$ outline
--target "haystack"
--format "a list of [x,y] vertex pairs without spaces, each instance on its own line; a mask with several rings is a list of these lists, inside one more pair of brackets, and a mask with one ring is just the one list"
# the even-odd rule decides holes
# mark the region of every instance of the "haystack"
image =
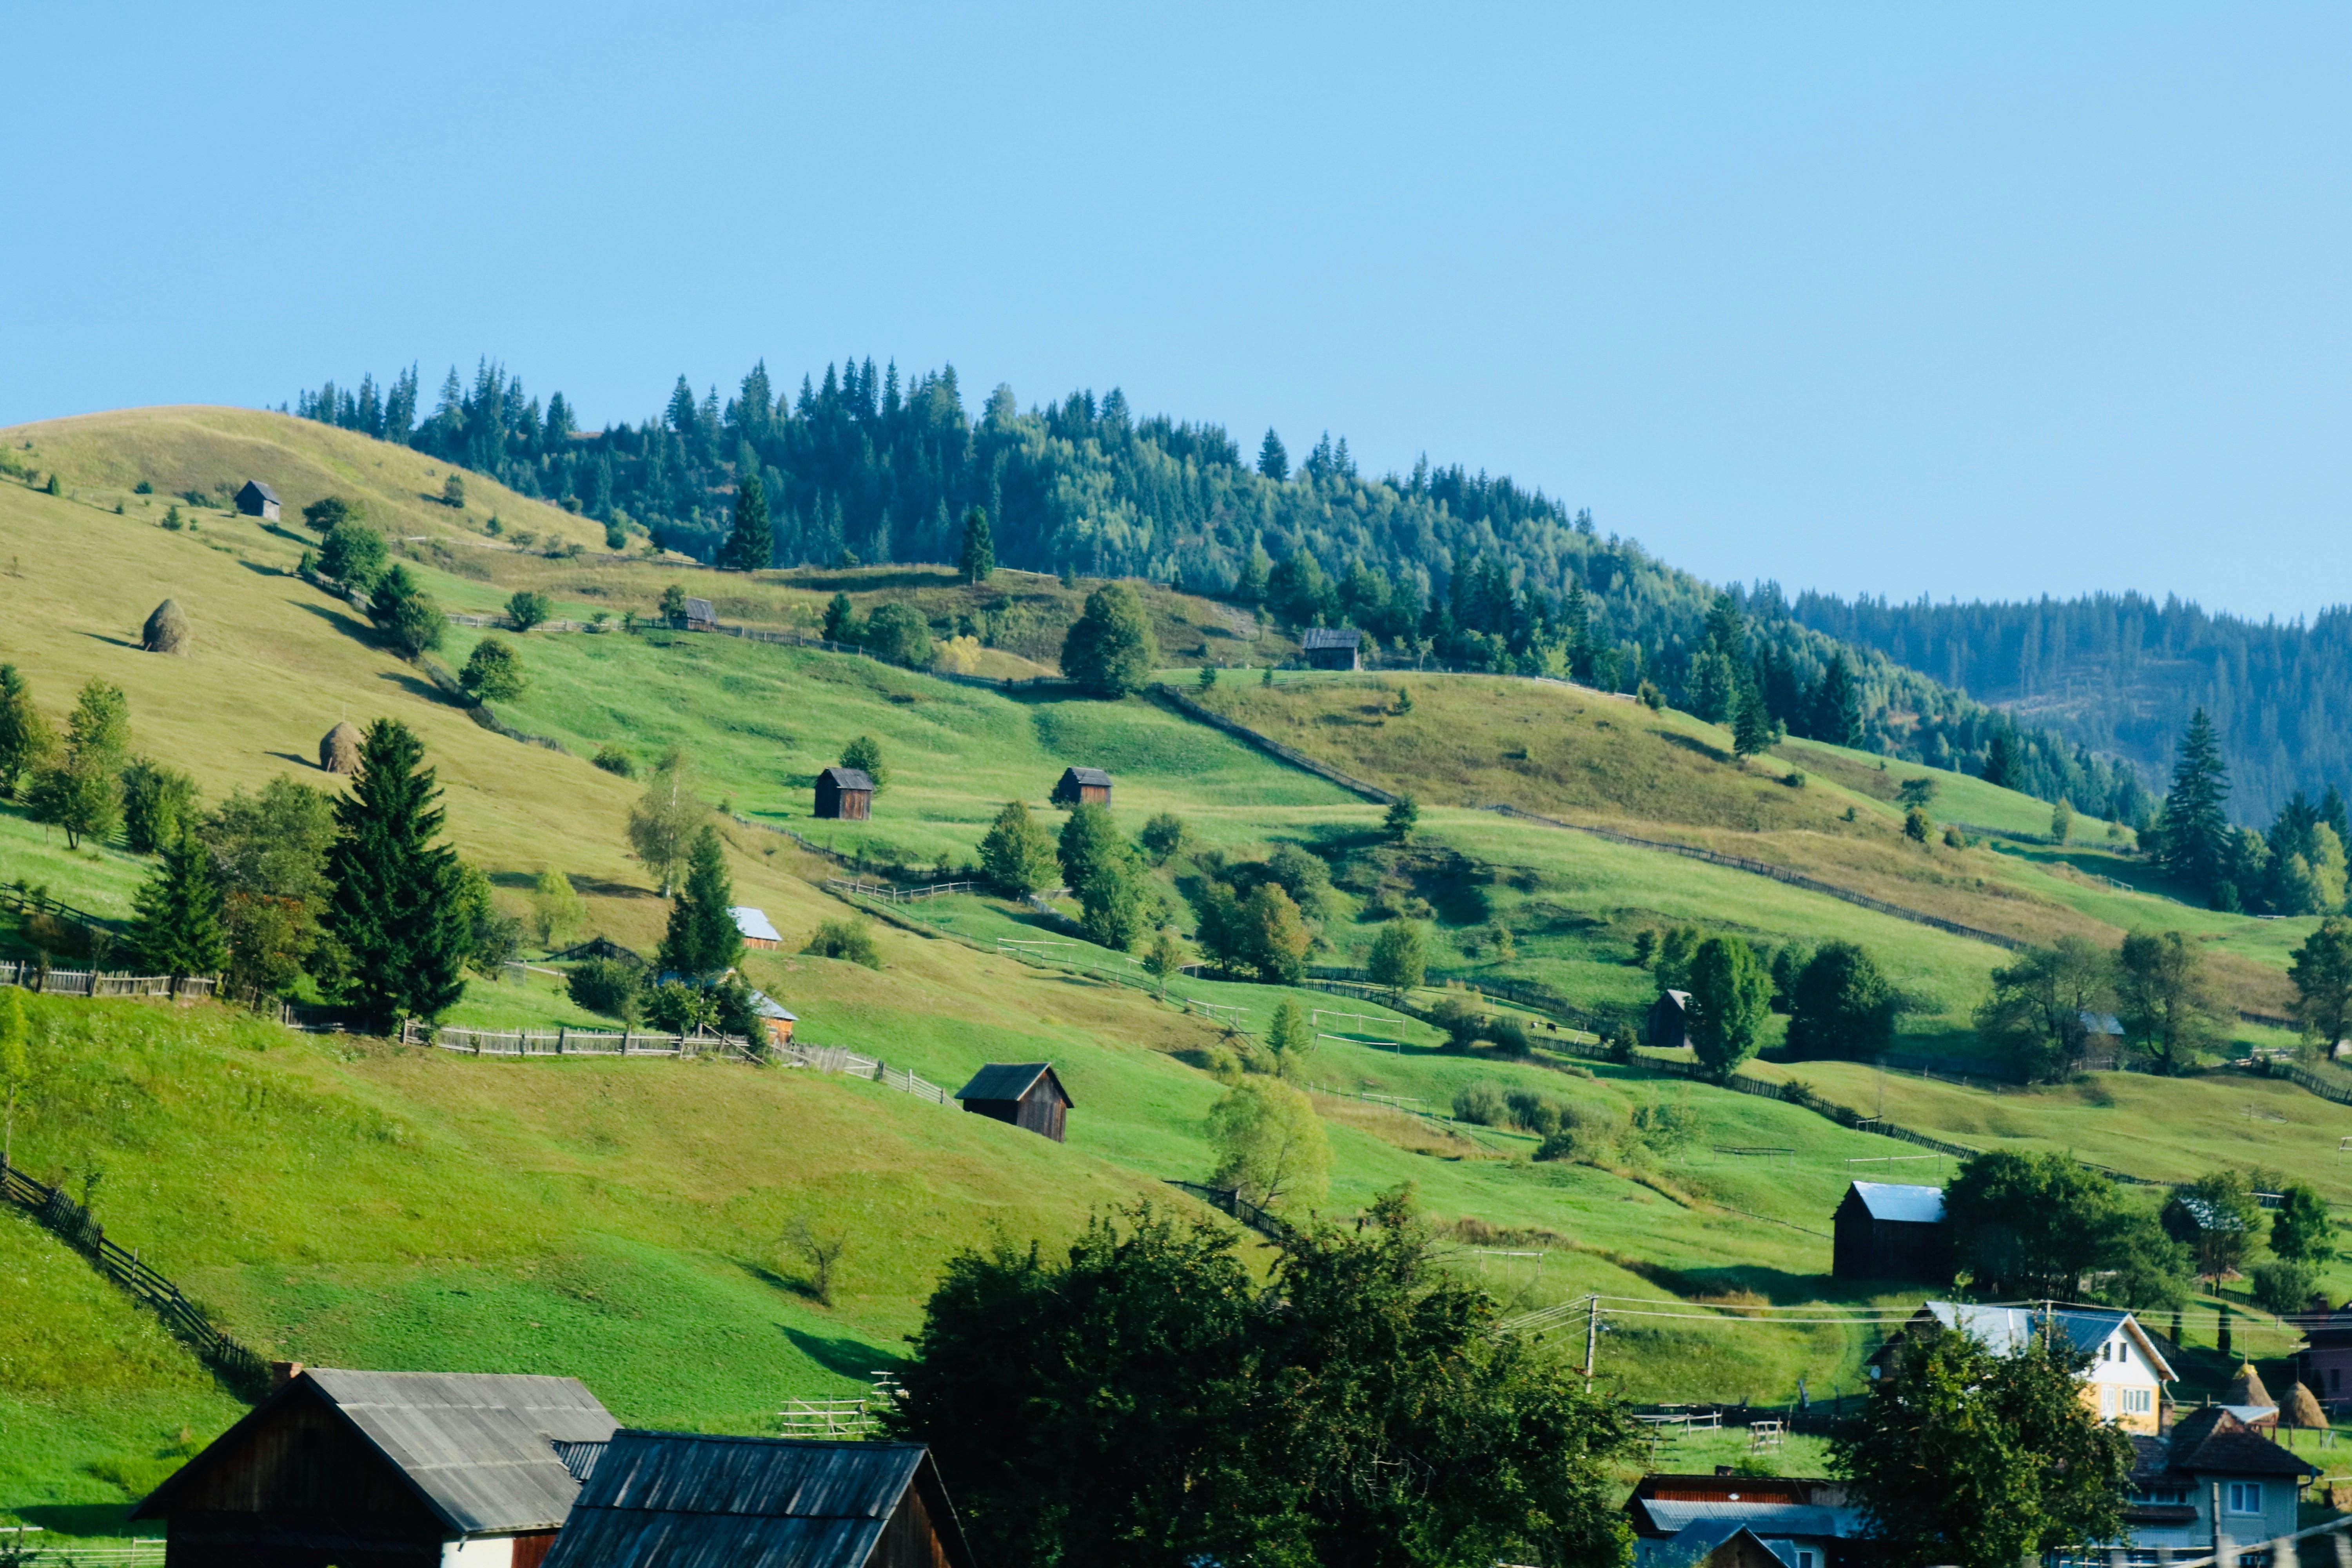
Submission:
[[2294,1385],[2285,1405],[2281,1410],[2280,1424],[2291,1427],[2315,1429],[2326,1427],[2329,1424],[2317,1397],[2306,1384],[2299,1382]]
[[193,650],[193,630],[187,616],[173,599],[166,599],[152,611],[143,626],[142,645],[145,651],[168,654],[186,654]]
[[361,731],[347,721],[340,721],[323,737],[320,746],[320,764],[323,770],[339,774],[354,774],[359,771],[362,736]]
[[2277,1402],[2269,1394],[2252,1362],[2243,1363],[2221,1400],[2222,1404],[2234,1406],[2261,1405],[2276,1407]]

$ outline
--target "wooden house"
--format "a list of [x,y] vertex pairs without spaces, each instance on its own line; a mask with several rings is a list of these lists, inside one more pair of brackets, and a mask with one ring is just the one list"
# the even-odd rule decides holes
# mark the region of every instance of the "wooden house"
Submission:
[[982,1114],[1038,1133],[1057,1142],[1065,1142],[1066,1111],[1075,1106],[1049,1063],[987,1064],[956,1096],[968,1112]]
[[786,1046],[792,1043],[798,1017],[762,992],[753,988],[751,996],[753,1011],[761,1017],[772,1046]]
[[1302,656],[1308,668],[1319,669],[1353,670],[1360,668],[1360,649],[1363,634],[1353,627],[1332,628],[1311,627],[1304,630],[1301,638]]
[[458,1563],[469,1568],[539,1568],[555,1542],[588,1471],[617,1427],[614,1418],[577,1379],[546,1376],[364,1372],[285,1366],[281,1384],[255,1409],[179,1469],[133,1511],[133,1518],[165,1521],[167,1568],[404,1568]]
[[2352,1300],[2333,1310],[2326,1310],[2324,1300],[2315,1303],[2315,1312],[2290,1321],[2303,1327],[2308,1343],[2301,1356],[2308,1384],[2325,1404],[2333,1406],[2352,1396]]
[[974,1568],[974,1561],[927,1447],[919,1444],[746,1437],[628,1430],[617,1434],[591,1473],[545,1568],[712,1568],[722,1563],[795,1568]]
[[281,510],[279,498],[270,486],[259,480],[248,480],[235,497],[237,510],[243,515],[258,517],[266,521],[278,521]]
[[1102,769],[1073,766],[1066,769],[1052,793],[1050,804],[1070,807],[1088,804],[1108,806],[1111,801],[1112,777]]
[[752,907],[730,907],[730,913],[747,948],[762,951],[777,950],[782,944],[782,937],[761,910]]
[[1653,1048],[1673,1050],[1688,1047],[1688,1021],[1690,993],[1670,989],[1662,994],[1648,1013],[1644,1029],[1644,1043]]
[[[2116,1557],[2137,1563],[2195,1558],[2231,1550],[2251,1553],[2295,1531],[2304,1489],[2320,1469],[2262,1434],[2221,1405],[2190,1410],[2164,1433],[2137,1432],[2131,1436],[2135,1460],[2125,1498],[2123,1537],[2103,1544]],[[2272,1568],[2296,1562],[2292,1548],[2284,1555],[2270,1553]],[[2095,1551],[2083,1557],[2095,1562],[2104,1553]]]
[[1952,1253],[1945,1216],[1943,1190],[1937,1187],[1854,1181],[1833,1214],[1833,1278],[1849,1280],[1901,1280],[1948,1286],[1953,1278]]
[[2163,1384],[2178,1377],[2156,1343],[2127,1310],[2083,1307],[2026,1308],[1979,1305],[1927,1300],[1870,1359],[1864,1371],[1875,1382],[1895,1366],[1896,1348],[1910,1335],[1955,1331],[1967,1332],[1998,1354],[2014,1354],[2045,1332],[2057,1333],[2090,1361],[2079,1382],[2084,1405],[2129,1433],[2158,1435],[2164,1408]]
[[814,792],[814,816],[821,819],[869,820],[874,786],[871,777],[863,771],[836,765],[822,770],[816,777]]
[[714,609],[711,600],[698,597],[688,597],[684,600],[682,622],[685,629],[692,631],[714,631],[718,626]]
[[1732,1475],[1727,1468],[1714,1475],[1654,1473],[1643,1476],[1623,1507],[1634,1537],[1636,1568],[1681,1568],[1703,1563],[1713,1568],[1832,1568],[1851,1559],[1850,1543],[1865,1533],[1861,1510],[1847,1506],[1843,1486],[1823,1479]]

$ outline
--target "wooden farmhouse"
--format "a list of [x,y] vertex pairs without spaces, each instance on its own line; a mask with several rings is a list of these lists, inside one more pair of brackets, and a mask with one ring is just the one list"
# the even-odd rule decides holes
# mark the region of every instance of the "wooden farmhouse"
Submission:
[[820,819],[869,820],[875,784],[865,771],[835,765],[822,770],[816,777],[814,792],[814,816]]
[[968,1112],[982,1114],[1038,1133],[1059,1142],[1065,1141],[1066,1111],[1075,1106],[1049,1063],[987,1064],[956,1096]]
[[1301,640],[1302,655],[1307,667],[1318,669],[1355,670],[1360,667],[1360,650],[1363,633],[1354,628],[1332,628],[1312,627],[1303,631]]
[[1112,778],[1105,770],[1085,767],[1068,767],[1059,780],[1051,795],[1051,804],[1070,807],[1088,804],[1108,806],[1111,800]]
[[258,517],[266,521],[278,521],[280,517],[281,510],[279,498],[270,486],[258,480],[248,480],[235,497],[237,510],[243,515]]
[[973,1559],[926,1445],[916,1444],[742,1437],[626,1430],[617,1434],[593,1470],[545,1568],[711,1568],[737,1564],[794,1568],[974,1568]]
[[2178,1376],[2156,1344],[2127,1310],[2080,1307],[2021,1308],[1927,1301],[1871,1358],[1864,1370],[1873,1382],[1893,1373],[1898,1347],[1909,1336],[1958,1330],[1980,1341],[1997,1354],[2014,1354],[2045,1332],[2057,1333],[2091,1360],[2079,1384],[2084,1403],[2102,1419],[2113,1421],[2126,1432],[2154,1436],[2161,1430],[2165,1402],[2163,1385]]
[[1688,1047],[1688,1022],[1690,993],[1670,989],[1662,994],[1648,1013],[1644,1029],[1644,1043],[1652,1048],[1672,1050]]
[[614,1418],[577,1379],[545,1376],[304,1370],[295,1363],[270,1396],[166,1480],[131,1516],[166,1522],[168,1568],[422,1568],[448,1563],[472,1568],[540,1568],[571,1511],[584,1475],[617,1428]]
[[712,602],[708,599],[697,597],[688,597],[684,600],[683,618],[686,630],[710,631],[716,629],[717,620]]
[[762,951],[777,950],[782,944],[781,936],[762,910],[752,906],[730,907],[730,913],[747,948]]
[[1948,1286],[1954,1271],[1941,1187],[1854,1182],[1836,1210],[1833,1221],[1833,1279],[1855,1280],[1899,1280]]

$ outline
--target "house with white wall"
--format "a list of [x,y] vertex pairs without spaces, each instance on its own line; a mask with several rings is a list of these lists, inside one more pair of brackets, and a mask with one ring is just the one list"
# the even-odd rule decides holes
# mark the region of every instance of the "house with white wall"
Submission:
[[1874,1381],[1888,1373],[1897,1345],[1907,1334],[1960,1330],[2000,1354],[2011,1354],[2029,1345],[2039,1333],[2054,1331],[2092,1360],[2082,1375],[2084,1404],[2127,1432],[2153,1436],[2159,1432],[2164,1384],[2178,1375],[2130,1311],[2074,1306],[2033,1308],[1928,1301],[1873,1357],[1867,1370]]

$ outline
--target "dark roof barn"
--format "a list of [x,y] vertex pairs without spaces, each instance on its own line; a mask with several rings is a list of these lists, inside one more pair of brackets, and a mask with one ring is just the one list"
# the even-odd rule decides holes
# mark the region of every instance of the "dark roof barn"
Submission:
[[1650,1009],[1645,1025],[1645,1043],[1654,1049],[1684,1049],[1689,1044],[1687,1031],[1690,994],[1685,991],[1669,990],[1663,993]]
[[628,1430],[618,1433],[593,1469],[545,1568],[973,1568],[973,1559],[925,1445],[739,1437]]
[[1833,1277],[1842,1279],[1887,1279],[1948,1285],[1954,1273],[1941,1187],[1854,1181],[1833,1214]]
[[1306,628],[1301,637],[1302,654],[1310,668],[1353,670],[1359,667],[1362,632],[1351,627],[1331,628]]
[[1057,783],[1051,797],[1052,804],[1068,805],[1086,804],[1109,805],[1113,782],[1108,772],[1097,768],[1074,766],[1066,769]]
[[265,482],[249,479],[235,497],[237,509],[241,514],[274,521],[280,517],[280,500],[274,489]]
[[1049,1063],[1034,1063],[986,1065],[955,1095],[968,1112],[982,1114],[1064,1142],[1066,1111],[1075,1106]]
[[814,815],[821,819],[870,820],[874,784],[870,776],[862,770],[835,765],[825,768],[817,774],[814,789]]
[[684,619],[688,629],[705,630],[714,627],[717,624],[714,606],[709,599],[697,597],[688,597],[684,600]]

